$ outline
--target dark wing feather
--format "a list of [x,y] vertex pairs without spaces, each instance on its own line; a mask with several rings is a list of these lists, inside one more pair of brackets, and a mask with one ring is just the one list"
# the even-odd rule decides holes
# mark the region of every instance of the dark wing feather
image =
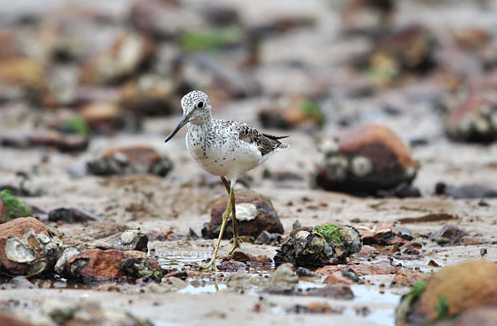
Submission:
[[253,143],[257,144],[259,150],[263,156],[273,151],[283,144],[278,140],[289,137],[287,136],[275,136],[267,134],[261,134],[254,128],[244,124],[236,126],[239,133],[239,139],[248,143]]

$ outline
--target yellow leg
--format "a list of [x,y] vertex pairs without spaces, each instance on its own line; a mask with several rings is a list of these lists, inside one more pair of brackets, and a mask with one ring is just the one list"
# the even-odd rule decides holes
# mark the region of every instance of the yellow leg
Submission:
[[229,203],[231,203],[232,220],[233,234],[233,246],[230,250],[228,254],[229,255],[231,255],[236,249],[241,247],[242,242],[239,237],[238,234],[236,215],[236,210],[234,189],[231,193],[232,188],[226,179],[227,178],[221,177],[221,181],[222,180],[227,192],[230,196],[228,200]]
[[[217,243],[209,263],[200,265],[201,268],[210,268],[216,272],[217,268],[215,264],[215,261],[217,254],[227,221],[229,217],[231,202],[229,198],[225,211],[223,213],[222,218],[222,222],[220,232],[219,234]],[[231,190],[230,193],[230,197],[231,199],[232,192]]]
[[240,239],[238,235],[237,222],[236,218],[236,214],[235,197],[234,190],[232,190],[232,195],[230,196],[232,213],[232,217],[233,235],[233,246],[230,250],[228,254],[228,255],[232,255],[233,253],[236,249],[241,247],[241,245],[242,241]]

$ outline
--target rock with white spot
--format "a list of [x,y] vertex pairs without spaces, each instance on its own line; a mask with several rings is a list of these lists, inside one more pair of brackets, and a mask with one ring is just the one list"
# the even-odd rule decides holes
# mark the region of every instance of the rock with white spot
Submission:
[[360,126],[340,134],[334,139],[326,139],[319,148],[322,154],[321,162],[317,165],[314,181],[318,187],[334,191],[342,191],[357,194],[373,194],[382,189],[391,189],[402,183],[410,183],[415,178],[418,166],[412,157],[408,148],[393,131],[382,125],[369,124],[371,125]]

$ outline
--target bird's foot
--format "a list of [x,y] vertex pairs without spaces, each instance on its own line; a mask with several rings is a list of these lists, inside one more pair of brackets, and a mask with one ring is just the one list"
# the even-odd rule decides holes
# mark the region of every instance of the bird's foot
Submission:
[[213,257],[208,263],[202,264],[200,266],[201,269],[210,269],[214,271],[216,271],[218,270],[215,262],[215,257]]
[[235,236],[233,240],[233,246],[230,250],[228,254],[228,256],[232,255],[236,249],[240,248],[242,244],[242,240],[237,236]]

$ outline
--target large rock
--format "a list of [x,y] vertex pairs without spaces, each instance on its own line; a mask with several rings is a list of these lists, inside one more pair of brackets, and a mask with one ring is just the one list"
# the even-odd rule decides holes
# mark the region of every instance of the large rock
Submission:
[[323,142],[320,147],[322,154],[322,163],[316,167],[315,182],[317,186],[327,190],[367,194],[374,193],[380,189],[392,188],[404,182],[410,183],[415,178],[418,166],[412,157],[408,148],[393,131],[382,125],[371,124],[351,129],[340,134],[334,139]]
[[32,276],[51,272],[63,249],[61,241],[53,236],[47,228],[39,221],[32,217],[21,217],[0,225],[0,272],[11,276],[24,275]]
[[354,228],[350,226],[340,226],[332,224],[328,224],[324,226],[317,226],[313,228],[307,227],[299,228],[292,231],[278,250],[274,258],[276,265],[288,262],[296,266],[311,267],[320,267],[324,265],[340,263],[344,263],[347,257],[360,251],[362,246],[362,242],[358,231]]
[[497,264],[489,262],[477,261],[470,261],[456,265],[445,267],[440,270],[427,280],[424,289],[420,287],[409,294],[403,297],[397,311],[397,325],[423,325],[428,322],[432,322],[438,319],[454,316],[487,306],[497,306]]
[[143,252],[133,251],[126,252],[115,249],[102,250],[100,249],[88,249],[73,257],[66,262],[66,272],[68,277],[75,280],[81,281],[87,284],[113,281],[117,282],[130,281],[146,277],[156,281],[160,281],[164,273],[158,262],[146,256]]
[[[278,233],[282,234],[284,232],[283,227],[275,210],[270,200],[262,195],[252,191],[236,192],[236,210],[239,235],[252,237],[256,238],[265,231],[272,233]],[[222,220],[222,215],[227,206],[228,196],[215,201],[211,209],[211,220],[202,230],[202,234],[204,238],[214,238],[218,237]],[[223,239],[230,239],[233,234],[231,216],[225,228]]]

